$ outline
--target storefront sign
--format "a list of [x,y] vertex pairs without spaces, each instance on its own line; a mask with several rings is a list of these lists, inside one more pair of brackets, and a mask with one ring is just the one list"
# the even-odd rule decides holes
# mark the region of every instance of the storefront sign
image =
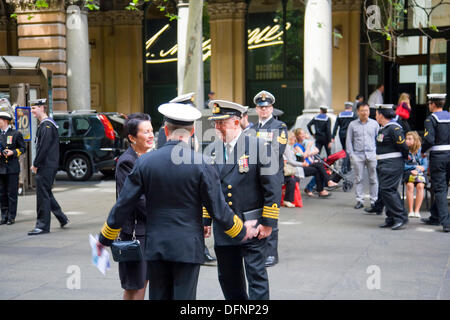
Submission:
[[[260,28],[256,28],[252,30],[248,30],[248,49],[252,50],[263,47],[282,45],[283,43],[282,36],[283,38],[283,31],[280,24],[271,26],[267,26],[262,29]],[[159,38],[169,29],[170,25],[166,24],[148,40],[146,42],[146,63],[151,64],[156,64],[173,62],[177,61],[177,54],[178,48],[176,44],[167,50],[161,50],[157,53],[150,51]],[[211,39],[203,41],[203,61],[207,60],[211,55]],[[291,25],[288,21],[286,24],[286,30],[290,29]]]

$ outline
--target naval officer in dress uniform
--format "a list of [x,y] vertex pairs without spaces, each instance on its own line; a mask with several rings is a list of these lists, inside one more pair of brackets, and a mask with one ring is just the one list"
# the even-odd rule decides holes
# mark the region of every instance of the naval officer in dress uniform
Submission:
[[69,221],[56,200],[52,192],[52,188],[59,164],[59,140],[58,127],[54,120],[47,115],[46,106],[46,99],[40,99],[38,100],[30,101],[32,115],[40,121],[36,133],[35,141],[36,145],[36,154],[31,171],[35,174],[36,188],[36,196],[37,218],[35,228],[28,233],[28,235],[38,235],[50,232],[51,213],[52,211],[63,228]]
[[[339,113],[334,126],[332,136],[332,141],[333,143],[339,127],[339,137],[343,150],[346,150],[346,142],[347,130],[350,123],[357,118],[356,114],[352,110],[353,106],[353,102],[345,102],[345,111]],[[350,160],[348,156],[346,156],[343,161],[342,169],[342,173],[346,174],[347,172],[351,171],[351,167]]]
[[395,114],[391,104],[377,104],[377,110],[376,115],[377,121],[381,127],[378,132],[376,140],[377,170],[379,189],[378,197],[380,197],[386,208],[386,216],[385,223],[379,227],[384,228],[391,228],[395,230],[401,229],[408,221],[408,216],[402,200],[398,192],[398,186],[403,176],[405,161],[407,159],[409,150],[405,142],[405,137],[402,127],[394,120]]
[[0,224],[13,225],[15,221],[17,210],[18,193],[19,175],[20,171],[19,156],[25,152],[26,146],[22,134],[10,127],[10,123],[13,118],[11,113],[11,109],[5,104],[0,109],[0,191],[1,217]]
[[443,225],[443,232],[450,232],[450,216],[447,201],[448,185],[450,178],[450,113],[444,110],[446,94],[428,94],[428,104],[429,110],[432,114],[425,120],[425,129],[422,150],[423,153],[429,151],[430,156],[429,163],[431,182],[432,188],[434,192],[434,200],[430,209],[431,215],[429,219],[422,219],[426,224],[435,225]]
[[[277,174],[279,181],[280,194],[283,182],[284,184],[284,171],[283,173],[284,163],[283,156],[287,142],[287,127],[285,123],[274,118],[274,109],[275,97],[270,93],[263,90],[254,96],[253,100],[256,107],[256,111],[258,115],[258,123],[255,129],[257,137],[265,140],[270,150],[268,150],[274,154],[270,157],[273,161],[272,166],[278,166],[278,172]],[[279,259],[278,252],[278,227],[274,227],[267,243],[267,255],[266,266],[270,267],[278,263]]]
[[[325,148],[327,156],[330,156],[331,152],[331,142],[332,138],[331,133],[331,120],[327,114],[328,106],[320,106],[320,113],[313,118],[307,125],[309,133],[313,136],[315,140],[315,144],[319,151],[320,155],[323,146]],[[312,131],[312,126],[314,126],[315,134]]]
[[145,259],[148,263],[150,289],[149,296],[151,300],[195,300],[200,266],[203,262],[205,230],[202,217],[202,206],[206,208],[212,217],[218,222],[229,237],[239,241],[253,237],[255,228],[247,228],[241,218],[233,212],[225,201],[220,185],[220,180],[216,170],[203,155],[192,150],[188,143],[194,132],[194,121],[201,117],[200,111],[193,107],[175,103],[162,104],[157,110],[165,116],[165,133],[168,138],[166,144],[159,149],[145,154],[138,158],[132,171],[126,179],[121,192],[100,233],[98,247],[100,255],[103,245],[110,245],[118,235],[125,221],[134,209],[141,195],[145,195],[147,212]]
[[[242,243],[228,237],[227,232],[219,224],[214,223],[215,250],[218,263],[218,272],[219,280],[226,300],[269,300],[269,288],[268,277],[265,266],[266,256],[265,250],[266,238],[277,225],[281,196],[281,188],[277,175],[270,172],[270,162],[264,140],[244,134],[240,124],[242,114],[246,112],[247,108],[239,104],[222,100],[212,100],[208,106],[214,113],[209,119],[214,121],[216,132],[219,138],[207,147],[207,155],[210,155],[220,176],[222,191],[230,207],[242,220],[257,224],[258,237]],[[205,225],[212,225],[208,210],[204,211]]]

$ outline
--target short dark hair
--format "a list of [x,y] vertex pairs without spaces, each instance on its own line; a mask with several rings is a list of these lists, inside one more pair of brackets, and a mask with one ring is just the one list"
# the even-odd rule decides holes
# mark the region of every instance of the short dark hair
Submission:
[[147,114],[138,112],[139,113],[134,113],[127,116],[127,118],[125,122],[124,129],[127,139],[131,142],[127,135],[130,135],[136,137],[138,132],[140,123],[144,121],[151,121],[151,117]]
[[395,117],[395,113],[393,109],[379,108],[378,107],[377,112],[382,115],[387,119],[393,119]]
[[437,108],[444,108],[445,106],[445,99],[440,99],[442,100],[434,100],[430,101],[430,102],[435,104]]
[[357,103],[357,105],[356,109],[359,110],[361,106],[368,106],[368,103],[366,101],[362,101],[362,102]]
[[182,130],[186,131],[186,133],[190,135],[191,132],[194,127],[194,124],[186,125],[173,124],[173,123],[166,121],[165,124],[170,134],[178,130]]
[[357,94],[356,96],[356,100],[360,100],[358,99],[363,98],[363,95],[361,94]]
[[383,86],[385,85],[383,83],[379,83],[376,88],[378,89]]

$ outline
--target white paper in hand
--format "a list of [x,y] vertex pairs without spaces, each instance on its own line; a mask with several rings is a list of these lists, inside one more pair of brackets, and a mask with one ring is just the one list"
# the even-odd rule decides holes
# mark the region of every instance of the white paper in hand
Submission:
[[100,272],[104,275],[106,274],[106,270],[109,270],[110,268],[109,252],[106,250],[102,250],[102,252],[100,256],[98,256],[97,250],[97,246],[98,236],[94,237],[91,233],[89,239],[92,255],[92,263],[97,267]]

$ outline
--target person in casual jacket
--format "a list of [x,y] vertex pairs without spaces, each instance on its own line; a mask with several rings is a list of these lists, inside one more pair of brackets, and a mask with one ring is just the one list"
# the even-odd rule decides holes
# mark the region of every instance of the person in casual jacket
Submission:
[[[135,113],[128,116],[125,124],[125,128],[130,146],[119,158],[117,163],[115,176],[116,180],[116,192],[117,198],[122,188],[127,177],[132,171],[136,161],[141,155],[147,153],[153,146],[154,140],[153,129],[149,115],[141,113]],[[147,265],[146,261],[133,262],[119,262],[119,275],[124,293],[123,300],[143,300],[145,296],[145,292],[147,284]],[[145,196],[141,196],[135,209],[129,216],[122,228],[119,238],[125,241],[135,238],[141,242],[141,249],[144,254],[145,250],[145,237],[146,209]]]
[[[417,218],[421,217],[419,212],[423,201],[425,184],[427,183],[426,172],[428,168],[428,162],[427,158],[421,156],[421,139],[416,131],[411,131],[406,133],[406,145],[408,146],[409,150],[408,158],[405,164],[404,180],[403,181],[406,185],[406,197],[409,210],[408,216]],[[415,210],[413,210],[414,196],[414,188],[416,188]]]

